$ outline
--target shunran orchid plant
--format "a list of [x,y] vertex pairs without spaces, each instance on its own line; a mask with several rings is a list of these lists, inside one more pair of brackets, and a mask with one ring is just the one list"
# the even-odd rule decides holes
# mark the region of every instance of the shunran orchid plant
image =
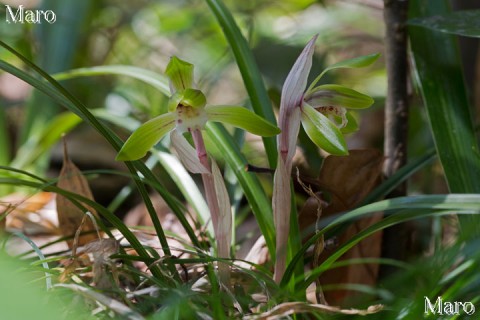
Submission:
[[287,77],[282,90],[279,118],[279,125],[281,132],[278,138],[278,162],[274,177],[274,186],[272,202],[276,234],[276,255],[274,279],[279,284],[285,271],[286,265],[286,250],[290,226],[291,200],[290,180],[292,168],[292,161],[295,153],[300,123],[309,137],[318,147],[331,154],[338,155],[344,155],[349,154],[343,134],[357,130],[357,123],[347,110],[368,108],[374,102],[372,98],[347,87],[331,84],[316,86],[318,82],[327,71],[338,68],[355,68],[368,66],[378,58],[378,54],[369,55],[339,62],[325,69],[312,83],[306,91],[308,77],[311,69],[315,43],[317,36],[314,36],[308,43],[296,61]]
[[[290,71],[282,90],[279,118],[280,129],[243,107],[222,105],[208,106],[204,93],[195,86],[193,74],[194,69],[193,65],[176,57],[172,57],[165,72],[169,79],[171,95],[168,105],[168,112],[148,121],[138,128],[127,140],[117,156],[117,160],[130,161],[142,158],[163,137],[169,133],[172,144],[185,168],[191,172],[201,174],[206,197],[217,242],[217,253],[219,258],[230,258],[230,248],[232,233],[232,217],[229,197],[219,168],[214,159],[209,159],[202,135],[202,131],[208,121],[223,122],[261,136],[278,136],[278,163],[275,171],[272,203],[276,233],[276,256],[274,274],[274,281],[280,282],[286,267],[286,250],[290,225],[291,199],[290,178],[300,124],[302,124],[308,136],[318,147],[331,154],[344,155],[348,152],[343,134],[357,130],[356,119],[346,110],[367,108],[373,104],[373,98],[346,87],[332,84],[316,85],[327,71],[338,68],[355,68],[367,66],[378,58],[377,54],[365,56],[340,62],[327,68],[307,87],[307,79],[311,68],[316,36],[308,43]],[[224,285],[229,286],[229,269],[227,264],[219,263],[218,267],[221,281]],[[192,135],[194,147],[184,138],[185,132]]]
[[[192,173],[198,173],[202,175],[203,184],[217,243],[217,252],[219,257],[230,259],[230,247],[232,235],[232,215],[229,197],[219,168],[212,157],[209,162],[202,134],[207,121],[214,121],[232,125],[261,136],[275,136],[281,130],[242,106],[207,106],[205,96],[202,91],[195,88],[193,73],[195,69],[193,65],[176,57],[172,57],[165,72],[170,81],[171,96],[168,107],[169,112],[148,121],[138,128],[127,140],[117,156],[116,160],[129,161],[141,158],[163,137],[169,132],[172,144],[176,150],[183,165]],[[219,274],[222,285],[229,286],[229,270],[227,264],[219,263]],[[191,133],[194,142],[195,150],[182,134]]]

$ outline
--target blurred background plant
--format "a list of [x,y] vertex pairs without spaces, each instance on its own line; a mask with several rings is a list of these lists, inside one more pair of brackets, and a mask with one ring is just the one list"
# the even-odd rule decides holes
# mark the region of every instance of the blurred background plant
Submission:
[[[98,124],[88,120],[78,103],[67,97],[73,107],[60,99],[52,99],[18,79],[5,63],[30,72],[30,66],[7,50],[0,50],[3,71],[0,75],[0,132],[1,197],[10,196],[14,191],[28,197],[50,187],[58,176],[63,159],[60,138],[66,132],[70,159],[85,171],[97,203],[108,209],[96,208],[108,223],[121,230],[141,259],[154,269],[163,253],[155,255],[149,247],[165,247],[162,237],[173,247],[189,244],[176,254],[186,258],[171,262],[172,269],[190,263],[188,275],[199,266],[210,266],[208,248],[211,227],[198,177],[191,177],[168,151],[169,141],[163,141],[146,163],[155,175],[149,176],[138,163],[128,168],[114,160],[121,142],[116,135],[123,140],[141,123],[167,111],[166,82],[162,75],[171,56],[177,55],[195,65],[198,83],[212,104],[243,105],[258,112],[238,59],[232,53],[232,44],[214,14],[215,1],[187,0],[178,1],[62,0],[27,1],[3,0],[1,4],[50,9],[57,13],[57,21],[50,25],[9,24],[0,18],[0,39],[50,74],[57,74],[63,86],[95,115]],[[396,208],[389,222],[414,221],[413,233],[407,235],[411,251],[405,264],[380,259],[378,250],[382,235],[372,238],[376,248],[371,255],[351,256],[358,264],[371,258],[370,264],[394,264],[394,274],[361,285],[343,278],[324,285],[327,301],[360,308],[379,303],[389,306],[389,313],[379,313],[380,318],[422,316],[423,297],[444,294],[444,298],[477,301],[473,284],[478,283],[476,239],[464,245],[458,239],[457,217],[442,214],[478,212],[478,199],[465,197],[463,208],[461,196],[452,200],[426,200],[425,208],[411,208],[412,213],[401,211],[411,207],[407,201]],[[272,110],[277,113],[282,85],[298,54],[313,34],[319,34],[309,83],[329,64],[353,57],[384,51],[383,1],[301,0],[224,1],[250,47],[263,79]],[[468,125],[454,139],[436,136],[443,128],[435,125],[443,123],[430,112],[437,106],[426,99],[446,90],[438,85],[423,93],[426,103],[415,89],[436,76],[422,77],[422,68],[429,69],[428,61],[435,61],[435,50],[423,51],[426,24],[417,19],[409,30],[415,62],[410,75],[418,71],[419,77],[409,83],[408,98],[410,105],[408,141],[408,168],[380,185],[381,195],[371,192],[376,184],[360,179],[362,168],[369,167],[365,174],[380,177],[378,162],[380,156],[362,155],[345,166],[351,175],[335,178],[326,187],[317,177],[329,178],[320,170],[325,157],[301,130],[295,162],[303,182],[312,186],[314,192],[330,193],[347,176],[355,191],[366,189],[365,200],[352,199],[344,208],[330,195],[320,200],[336,204],[323,210],[322,217],[376,201],[387,193],[389,183],[396,185],[408,178],[408,195],[459,193],[478,193],[479,189],[468,188],[465,180],[451,183],[449,175],[470,175],[442,159],[442,154],[455,154],[454,160],[461,164],[478,156],[460,145],[469,132]],[[107,286],[115,301],[120,301],[137,314],[150,315],[154,318],[173,316],[184,317],[204,315],[220,318],[264,312],[261,302],[247,299],[249,293],[261,291],[274,296],[267,308],[288,301],[306,301],[305,288],[315,277],[293,277],[285,296],[269,279],[270,262],[259,268],[260,273],[242,270],[239,282],[247,282],[231,298],[215,301],[221,294],[212,289],[210,297],[205,297],[204,290],[192,289],[192,279],[180,280],[177,274],[173,285],[161,275],[163,267],[142,286],[130,251],[122,254],[126,264],[120,268],[126,275],[117,286]],[[268,173],[239,173],[247,163],[253,168],[269,168],[271,163],[260,138],[229,128],[210,128],[207,147],[222,166],[233,208],[237,236],[233,248],[237,258],[251,258],[251,249],[260,234],[264,234],[268,247],[273,242],[271,208],[272,176]],[[375,106],[358,113],[360,131],[347,138],[348,149],[384,148],[384,107],[387,88],[387,76],[383,54],[378,63],[366,69],[340,70],[326,74],[321,83],[338,83],[375,97]],[[453,55],[455,81],[450,96],[467,91],[472,113],[479,109],[480,77],[476,40],[462,38],[462,56]],[[410,18],[449,13],[448,1],[428,1],[410,0]],[[311,217],[298,222],[314,229],[317,202],[294,180],[298,210]],[[49,245],[42,260],[58,266],[57,276],[68,269],[62,262],[65,249]],[[447,33],[441,33],[442,25],[428,32],[453,47],[460,29],[454,22]],[[329,229],[324,243],[340,242],[340,247],[325,245],[324,260],[350,242]],[[8,213],[7,230],[27,231],[25,220]],[[142,241],[135,244],[127,230],[121,228],[122,221],[106,211],[124,219]],[[62,73],[71,69],[118,65],[139,67],[143,70],[117,67]],[[471,9],[480,5],[477,1],[451,1],[456,8]],[[128,310],[112,307],[97,312],[97,316],[109,316],[111,310],[126,317]],[[11,254],[21,255],[27,249],[13,245],[10,237],[6,246]],[[444,106],[450,117],[459,113],[452,105],[464,100],[448,101]],[[153,226],[160,240],[135,231],[146,225],[151,235]],[[351,290],[347,300],[337,300],[339,289]],[[264,264],[269,255],[256,253],[254,263]],[[473,160],[470,166],[472,181],[480,170]],[[150,184],[148,190],[134,187],[141,178]],[[3,197],[5,217],[13,202]],[[467,77],[466,86],[461,82],[461,61]],[[311,254],[305,256],[305,267],[311,269]],[[48,180],[44,181],[26,176],[25,171]],[[372,219],[379,230],[385,229],[380,220]],[[92,291],[82,294],[98,302]],[[35,74],[34,79],[44,83],[45,76]],[[36,269],[40,264],[29,255],[29,260]],[[172,293],[162,292],[166,286],[176,288]],[[414,10],[428,3],[428,11]],[[239,154],[225,154],[236,146]],[[467,113],[461,114],[471,122],[476,120]],[[145,246],[150,254],[142,254],[140,246]],[[144,289],[134,301],[132,293]],[[159,191],[164,200],[153,194],[152,190]],[[319,318],[323,317],[318,310],[310,309]],[[5,6],[1,6],[0,17],[5,16]],[[437,203],[446,203],[451,206],[438,208]],[[59,88],[49,88],[55,92],[65,95]],[[132,182],[135,170],[142,172]],[[320,261],[312,270],[322,270]],[[302,263],[294,272],[303,273]],[[235,306],[223,313],[224,305]],[[475,230],[480,228],[475,222],[469,222]],[[367,226],[361,224],[353,235]],[[389,209],[378,205],[377,211]],[[214,277],[204,267],[212,282]],[[475,25],[469,25],[477,36]],[[188,210],[188,218],[180,218]]]

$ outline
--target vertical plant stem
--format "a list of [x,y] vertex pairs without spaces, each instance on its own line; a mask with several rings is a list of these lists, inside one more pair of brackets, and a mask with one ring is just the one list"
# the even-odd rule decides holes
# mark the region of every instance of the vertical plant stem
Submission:
[[[208,205],[210,210],[213,225],[215,226],[219,224],[218,223],[219,209],[217,199],[215,193],[215,189],[213,177],[211,173],[202,174],[202,179],[204,187]],[[209,163],[203,138],[200,130],[196,129],[196,130],[191,131],[198,157],[201,163],[211,172],[211,168]]]
[[[203,183],[208,206],[210,210],[215,236],[217,240],[217,249],[218,257],[223,258],[229,258],[230,243],[227,238],[227,234],[232,230],[223,230],[222,227],[221,215],[215,187],[214,177],[212,173],[212,168],[209,163],[203,137],[201,132],[198,128],[191,132],[197,153],[197,155],[202,165],[203,165],[208,169],[209,173],[205,173],[201,174]],[[218,263],[219,274],[221,283],[228,287],[229,285],[229,268],[227,264],[222,263]]]
[[287,168],[286,169],[283,157],[280,153],[278,156],[278,164],[274,176],[274,187],[272,199],[272,203],[274,215],[274,219],[276,231],[276,256],[274,270],[274,280],[276,283],[280,283],[284,274],[286,267],[288,238],[290,227],[291,201],[290,175],[291,167]]
[[[391,176],[407,163],[408,111],[407,72],[408,68],[407,55],[407,34],[406,23],[409,0],[400,1],[384,0],[384,20],[386,28],[385,42],[386,48],[385,56],[388,79],[388,86],[385,110],[385,140],[384,147],[386,159],[384,166],[384,173],[387,178]],[[383,257],[404,260],[407,254],[409,231],[410,227],[406,224],[401,224],[384,231],[383,240]],[[397,197],[406,195],[406,183],[402,183],[387,197]],[[384,265],[381,269],[381,275],[387,275],[393,271],[392,267]]]

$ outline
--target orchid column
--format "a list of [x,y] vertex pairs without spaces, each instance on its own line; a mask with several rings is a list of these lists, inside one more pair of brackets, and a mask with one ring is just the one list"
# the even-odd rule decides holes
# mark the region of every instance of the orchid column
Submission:
[[[230,202],[221,172],[213,158],[209,160],[202,133],[207,121],[214,121],[226,123],[261,136],[275,136],[280,130],[244,107],[236,106],[207,106],[205,94],[196,88],[193,79],[193,65],[176,57],[172,57],[165,71],[170,80],[170,89],[172,94],[168,107],[169,112],[148,121],[138,128],[127,140],[117,156],[117,160],[131,161],[141,158],[164,136],[169,132],[172,144],[175,148],[183,165],[192,173],[197,173],[201,174],[208,206],[209,208],[216,240],[218,257],[230,259],[230,246],[232,234],[232,216]],[[229,287],[229,271],[228,264],[220,263],[218,265],[221,283]],[[195,150],[182,134],[191,133],[195,146]]]
[[378,54],[347,60],[333,65],[324,70],[314,81],[305,92],[308,77],[312,64],[312,58],[314,51],[314,46],[317,36],[313,36],[298,58],[287,77],[282,89],[279,119],[279,124],[281,132],[278,138],[278,162],[274,177],[274,186],[272,202],[276,232],[276,255],[274,279],[279,284],[286,268],[286,256],[289,230],[290,226],[291,198],[290,180],[292,168],[292,161],[295,153],[300,122],[309,137],[318,147],[331,154],[340,155],[346,155],[348,152],[343,134],[355,131],[357,127],[355,119],[345,108],[359,109],[368,107],[373,103],[373,99],[354,90],[339,85],[329,84],[316,86],[317,83],[328,70],[339,68],[354,68],[367,66],[372,63],[378,58]]

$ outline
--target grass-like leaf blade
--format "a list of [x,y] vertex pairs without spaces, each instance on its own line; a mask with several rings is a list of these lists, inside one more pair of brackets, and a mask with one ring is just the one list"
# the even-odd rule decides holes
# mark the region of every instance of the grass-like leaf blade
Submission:
[[[276,121],[267,92],[257,65],[252,52],[246,40],[242,34],[233,17],[230,12],[221,0],[205,0],[215,16],[222,29],[236,59],[237,64],[242,76],[244,83],[252,104],[253,110],[260,116],[268,121],[272,124],[276,125]],[[263,140],[270,166],[275,168],[277,155],[276,144],[276,140],[271,137],[264,137]]]
[[[480,193],[480,153],[476,139],[462,72],[458,46],[455,37],[449,34],[434,31],[423,27],[411,26],[409,32],[411,45],[420,87],[429,117],[430,124],[439,158],[442,164],[450,191],[454,193]],[[422,1],[411,2],[409,14],[411,18],[446,14],[450,12],[448,1]],[[480,219],[476,216],[461,217],[461,224],[466,233],[478,229]]]
[[164,94],[168,96],[170,95],[169,83],[167,77],[149,70],[134,66],[116,65],[108,65],[106,66],[99,66],[84,68],[73,69],[65,72],[54,74],[53,77],[58,81],[71,79],[79,77],[101,76],[108,75],[121,75],[131,77],[149,84]]
[[[295,269],[295,265],[300,261],[309,247],[314,244],[320,236],[329,232],[343,223],[356,220],[366,215],[377,212],[388,211],[411,210],[409,211],[422,210],[417,212],[422,212],[426,211],[430,212],[437,211],[461,212],[471,216],[478,217],[480,212],[480,194],[449,194],[447,195],[428,195],[404,197],[384,200],[366,205],[346,213],[341,214],[333,221],[307,241],[289,264],[282,280],[281,285],[286,285],[292,276]],[[414,215],[410,215],[408,219],[414,219],[419,218]]]
[[467,10],[463,11],[459,11],[426,17],[412,19],[408,21],[409,25],[416,26],[421,26],[436,31],[469,37],[480,37],[480,10]]

